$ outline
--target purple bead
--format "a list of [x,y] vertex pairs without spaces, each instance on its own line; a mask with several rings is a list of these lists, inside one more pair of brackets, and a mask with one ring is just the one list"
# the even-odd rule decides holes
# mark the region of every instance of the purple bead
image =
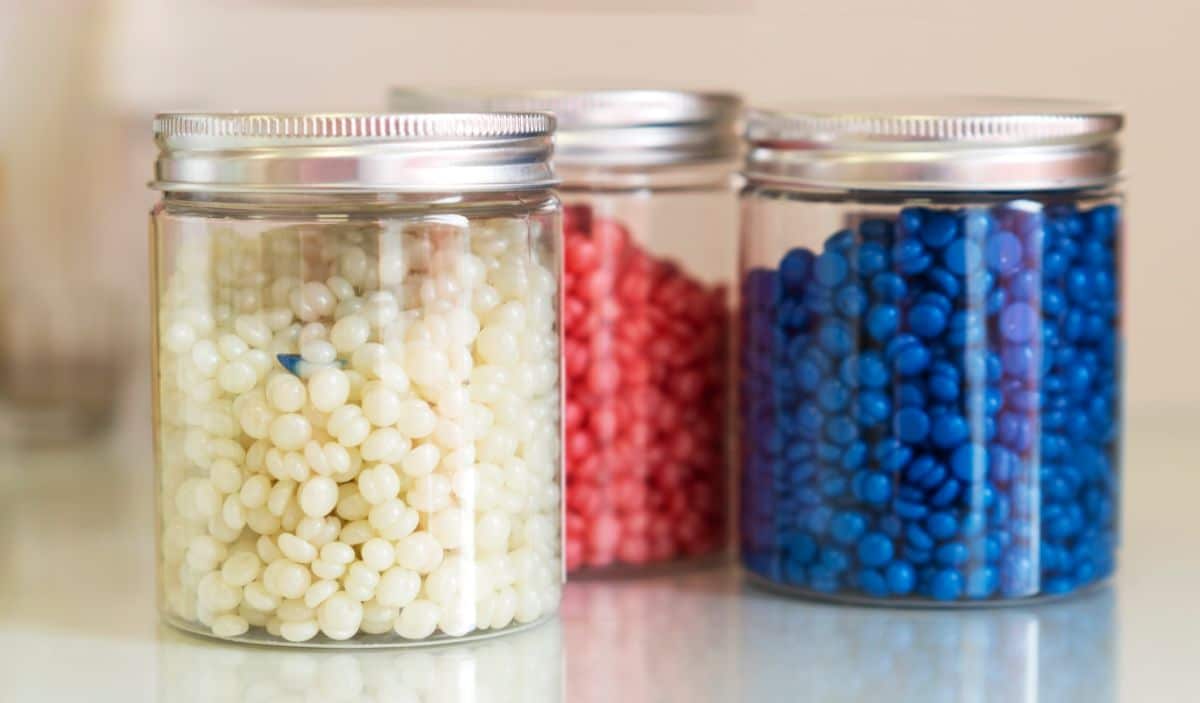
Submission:
[[1027,303],[1017,302],[1005,308],[1001,315],[1000,330],[1005,339],[1013,343],[1021,344],[1030,342],[1040,329],[1040,321],[1038,311]]

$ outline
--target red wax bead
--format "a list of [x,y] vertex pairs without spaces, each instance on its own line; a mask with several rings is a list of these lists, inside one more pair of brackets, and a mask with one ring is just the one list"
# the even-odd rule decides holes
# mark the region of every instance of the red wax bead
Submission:
[[592,549],[599,551],[606,551],[614,549],[618,546],[621,538],[621,523],[612,513],[603,513],[596,516],[592,521],[588,531],[589,543]]
[[613,360],[605,359],[595,359],[587,373],[587,383],[588,389],[597,394],[605,394],[610,393],[618,387],[620,380],[620,368]]
[[568,538],[566,542],[565,555],[566,565],[568,570],[573,570],[583,565],[584,561],[584,546],[582,541]]
[[649,561],[651,557],[651,552],[649,543],[646,539],[638,537],[631,537],[622,541],[617,550],[617,556],[623,561],[631,564],[638,565],[643,564]]
[[564,265],[565,269],[574,273],[587,274],[596,268],[599,259],[596,245],[588,239],[580,237],[573,237],[564,251]]

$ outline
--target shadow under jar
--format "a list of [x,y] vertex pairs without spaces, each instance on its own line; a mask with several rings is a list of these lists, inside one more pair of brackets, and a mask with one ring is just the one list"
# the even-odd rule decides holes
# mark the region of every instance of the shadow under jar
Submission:
[[731,183],[738,147],[735,123],[741,101],[734,95],[665,91],[536,92],[521,94],[429,93],[398,88],[392,95],[392,108],[545,110],[558,116],[555,168],[562,179],[560,192],[564,202],[564,342],[567,485],[565,562],[571,573],[639,572],[650,566],[685,562],[723,554],[728,544],[727,432],[729,427],[728,296],[736,212]]
[[373,645],[413,643],[479,636],[540,621],[557,610],[561,584],[561,389],[558,287],[561,223],[549,159],[554,118],[539,114],[491,115],[160,115],[155,124],[160,151],[154,184],[164,195],[152,212],[155,318],[155,424],[158,466],[160,607],[166,620],[184,629],[224,638],[276,643]]
[[755,579],[798,594],[841,600],[896,604],[1003,602],[1076,592],[1105,580],[1113,572],[1118,528],[1121,363],[1119,257],[1122,221],[1117,140],[1123,117],[1085,104],[998,100],[920,104],[895,110],[857,103],[813,113],[755,113],[747,122],[749,147],[742,207],[739,390],[742,560]]

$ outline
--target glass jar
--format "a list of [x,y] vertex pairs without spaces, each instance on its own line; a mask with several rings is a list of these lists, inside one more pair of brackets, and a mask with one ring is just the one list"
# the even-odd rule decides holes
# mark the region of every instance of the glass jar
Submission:
[[393,92],[393,109],[536,109],[555,113],[559,125],[555,158],[564,204],[564,363],[566,374],[566,458],[567,462],[566,563],[571,572],[630,569],[719,554],[727,546],[727,431],[729,427],[728,294],[736,212],[731,183],[738,146],[734,127],[741,101],[734,95],[663,91],[546,92],[503,95],[427,93],[402,89]]
[[793,592],[832,599],[918,604],[1017,600],[1076,592],[1103,581],[1113,572],[1118,533],[1121,367],[1119,133],[1122,115],[1084,104],[1002,101],[924,104],[895,110],[859,104],[811,113],[757,113],[748,118],[747,184],[742,194],[739,402],[742,494],[740,530],[743,562],[754,578]]
[[483,635],[537,622],[556,612],[561,586],[561,387],[559,311],[560,211],[549,161],[554,118],[539,114],[490,115],[163,115],[155,121],[159,154],[155,185],[164,195],[152,212],[156,447],[158,460],[160,605],[165,620],[184,629],[228,639],[313,645],[418,643]]

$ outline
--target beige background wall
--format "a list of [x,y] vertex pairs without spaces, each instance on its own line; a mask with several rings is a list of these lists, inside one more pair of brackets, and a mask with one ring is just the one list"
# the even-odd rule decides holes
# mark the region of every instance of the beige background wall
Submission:
[[119,121],[113,139],[129,141],[111,171],[125,188],[110,236],[113,245],[131,249],[130,272],[141,271],[143,179],[149,172],[148,113],[164,108],[309,109],[375,109],[381,106],[385,87],[391,83],[520,86],[678,86],[737,89],[756,102],[783,103],[825,96],[911,93],[1019,94],[1112,99],[1130,111],[1127,143],[1131,201],[1127,269],[1130,400],[1135,407],[1200,402],[1200,377],[1193,372],[1200,328],[1192,313],[1200,301],[1200,206],[1194,172],[1200,156],[1199,3],[1189,0],[1009,0],[1003,3],[966,0],[756,0],[639,0],[392,2],[241,1],[63,0],[46,4],[68,17],[86,18],[80,7],[101,8],[100,111]]

